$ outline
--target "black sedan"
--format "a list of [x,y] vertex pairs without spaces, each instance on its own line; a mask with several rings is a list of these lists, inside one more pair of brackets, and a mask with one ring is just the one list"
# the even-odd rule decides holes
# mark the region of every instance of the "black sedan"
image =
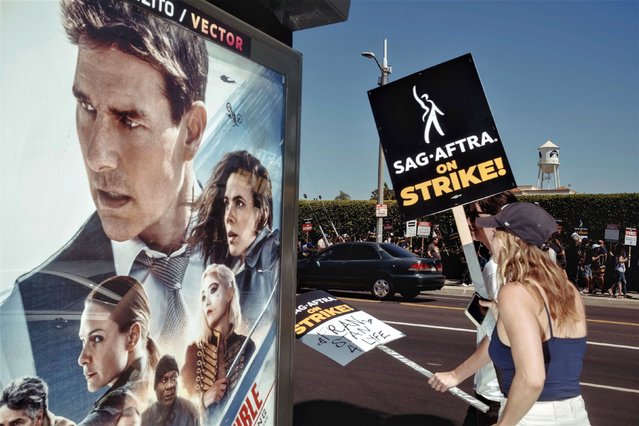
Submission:
[[318,253],[298,261],[298,288],[313,288],[355,290],[369,290],[375,298],[382,300],[391,298],[398,291],[404,298],[415,298],[421,291],[442,289],[445,282],[441,261],[427,258],[422,258],[394,244],[367,242],[352,242],[333,245]]

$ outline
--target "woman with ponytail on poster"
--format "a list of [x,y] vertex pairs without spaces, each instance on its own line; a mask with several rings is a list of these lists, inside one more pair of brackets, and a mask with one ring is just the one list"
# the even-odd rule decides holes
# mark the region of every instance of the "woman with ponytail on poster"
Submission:
[[198,202],[197,211],[198,221],[193,230],[191,242],[194,246],[200,246],[206,263],[224,264],[233,270],[242,303],[242,313],[249,325],[253,324],[261,315],[279,281],[279,251],[280,245],[279,230],[272,230],[273,222],[273,205],[271,181],[267,170],[256,157],[246,151],[235,151],[226,154],[216,166],[209,181]]
[[79,425],[114,425],[136,419],[144,408],[148,400],[149,378],[159,359],[159,353],[156,345],[149,335],[150,310],[146,293],[139,281],[127,276],[115,276],[104,281],[92,290],[86,300],[81,319],[79,336],[82,343],[82,350],[77,361],[83,370],[89,392],[95,392],[108,385],[108,390],[95,403],[93,408]]

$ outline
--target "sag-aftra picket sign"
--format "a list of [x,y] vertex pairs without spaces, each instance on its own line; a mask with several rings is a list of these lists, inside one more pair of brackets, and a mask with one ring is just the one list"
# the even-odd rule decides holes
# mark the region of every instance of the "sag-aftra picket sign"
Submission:
[[416,73],[368,92],[370,102],[399,207],[406,221],[438,212],[498,193],[516,186],[505,152],[471,55],[465,55]]

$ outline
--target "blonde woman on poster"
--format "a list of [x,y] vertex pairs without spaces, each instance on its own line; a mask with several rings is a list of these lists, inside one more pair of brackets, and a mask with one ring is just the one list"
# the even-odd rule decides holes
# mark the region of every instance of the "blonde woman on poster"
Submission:
[[181,370],[181,375],[188,395],[206,410],[214,410],[236,386],[255,349],[254,342],[238,332],[242,327],[242,317],[239,294],[233,273],[229,268],[223,265],[211,264],[205,271],[202,277],[201,298],[201,333],[199,339],[187,347],[184,364]]

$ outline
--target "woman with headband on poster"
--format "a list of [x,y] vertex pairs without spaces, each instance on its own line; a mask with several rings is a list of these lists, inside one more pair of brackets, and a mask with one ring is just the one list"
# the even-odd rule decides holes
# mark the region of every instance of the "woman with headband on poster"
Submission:
[[82,349],[77,362],[82,367],[87,383],[87,387],[90,392],[95,392],[108,385],[108,390],[95,403],[93,409],[78,425],[115,425],[126,420],[136,422],[148,399],[150,373],[155,367],[159,359],[158,348],[149,335],[150,309],[146,293],[139,281],[127,276],[115,276],[104,281],[93,289],[87,298],[81,318],[79,337],[82,343]]
[[280,247],[279,230],[272,230],[273,222],[272,214],[273,210],[272,187],[268,171],[256,157],[246,151],[235,151],[226,154],[216,166],[209,181],[198,202],[197,211],[198,221],[192,233],[191,243],[195,246],[200,246],[206,263],[226,264],[235,274],[242,304],[242,314],[249,325],[253,325],[260,317],[269,303],[279,281],[279,269]]

